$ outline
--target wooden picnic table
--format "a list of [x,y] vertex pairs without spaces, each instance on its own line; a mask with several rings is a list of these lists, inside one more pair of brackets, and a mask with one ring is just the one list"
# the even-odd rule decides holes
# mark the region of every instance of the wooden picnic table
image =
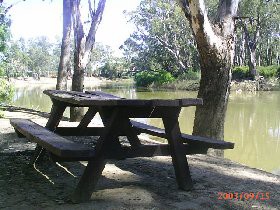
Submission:
[[[55,161],[73,161],[86,160],[88,163],[75,191],[72,197],[72,201],[79,202],[90,199],[92,193],[108,159],[120,159],[138,157],[150,157],[158,155],[171,155],[176,177],[177,183],[180,189],[184,190],[188,190],[192,189],[193,185],[186,156],[186,154],[195,154],[206,153],[209,147],[222,149],[233,148],[233,144],[229,142],[223,142],[212,139],[184,134],[181,134],[178,119],[182,107],[202,105],[203,103],[202,99],[197,98],[175,99],[153,99],[149,100],[141,99],[128,99],[97,91],[76,92],[72,91],[46,90],[43,92],[50,97],[53,103],[50,116],[45,128],[41,128],[30,121],[28,122],[21,119],[10,121],[17,131],[31,140],[37,142],[36,154],[34,160],[38,159],[43,150],[49,151]],[[66,107],[88,107],[88,110],[77,127],[58,127],[59,123],[63,116]],[[94,147],[90,147],[83,144],[73,143],[61,136],[100,136]],[[139,132],[167,138],[168,144],[154,144],[148,145],[142,144],[138,137]],[[132,120],[130,118],[161,118],[164,125],[164,129],[162,129]],[[99,113],[104,124],[104,128],[87,127],[97,113]],[[130,146],[123,146],[119,140],[118,136],[126,136]]]

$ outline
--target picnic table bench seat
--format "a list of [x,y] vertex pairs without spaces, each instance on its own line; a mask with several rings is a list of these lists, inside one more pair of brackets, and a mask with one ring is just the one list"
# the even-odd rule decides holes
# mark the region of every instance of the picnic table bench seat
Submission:
[[[218,140],[211,138],[190,135],[182,133],[181,136],[182,141],[191,145],[201,147],[217,149],[233,149],[234,147],[234,143]],[[167,138],[166,137],[165,129],[163,129],[153,126],[143,123],[137,121],[131,120],[131,122],[134,128],[140,133],[144,133],[163,138]]]
[[26,119],[11,119],[10,121],[11,125],[15,128],[15,130],[21,134],[29,140],[36,143],[50,152],[54,155],[60,158],[68,159],[87,160],[94,157],[95,153],[94,148],[84,144],[74,142],[64,138],[35,123],[30,120]]

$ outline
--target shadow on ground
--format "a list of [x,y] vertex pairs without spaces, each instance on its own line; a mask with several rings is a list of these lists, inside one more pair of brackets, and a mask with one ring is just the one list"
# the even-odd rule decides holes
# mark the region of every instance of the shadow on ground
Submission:
[[[34,166],[28,164],[33,153],[32,149],[19,152],[0,153],[0,184],[1,188],[0,197],[0,208],[14,208],[29,209],[33,207],[36,209],[46,208],[89,209],[97,207],[101,207],[107,209],[136,209],[140,208],[145,209],[248,209],[256,208],[269,209],[279,209],[280,188],[279,177],[261,171],[255,170],[229,162],[222,162],[215,158],[202,155],[189,156],[190,168],[194,183],[194,190],[189,192],[178,190],[170,157],[138,158],[119,161],[109,161],[98,184],[96,192],[93,193],[92,201],[84,204],[74,205],[69,202],[69,197],[77,184],[85,166],[78,162],[56,164],[46,159],[42,163],[38,163]],[[269,199],[261,199],[262,196],[256,200],[251,198],[234,200],[223,199],[219,200],[219,192],[255,193],[255,196],[258,192],[269,193]]]

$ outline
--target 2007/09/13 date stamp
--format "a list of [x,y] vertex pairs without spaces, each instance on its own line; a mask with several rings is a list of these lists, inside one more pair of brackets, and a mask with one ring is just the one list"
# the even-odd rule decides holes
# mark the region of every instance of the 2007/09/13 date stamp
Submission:
[[256,200],[265,201],[270,199],[270,193],[268,192],[233,192],[218,192],[218,200]]

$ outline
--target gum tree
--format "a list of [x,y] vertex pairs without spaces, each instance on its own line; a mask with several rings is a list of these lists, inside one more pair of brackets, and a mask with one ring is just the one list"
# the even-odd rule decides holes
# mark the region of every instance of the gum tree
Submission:
[[[222,139],[224,138],[224,122],[228,101],[230,88],[231,76],[234,55],[235,17],[237,12],[238,6],[240,0],[220,0],[215,14],[215,18],[211,22],[208,16],[204,0],[178,0],[178,1],[188,20],[192,29],[194,37],[196,41],[200,59],[201,73],[200,89],[199,87],[198,97],[204,99],[204,105],[197,107],[195,115],[193,134],[197,135]],[[211,154],[221,155],[221,152],[216,151]]]
[[73,5],[71,0],[63,0],[63,34],[61,46],[61,52],[59,65],[58,69],[58,73],[56,89],[58,90],[67,89],[67,74],[69,73],[71,66],[70,68],[71,62],[71,38],[72,20],[71,16],[72,16]]
[[[88,2],[90,17],[89,24],[90,24],[88,32],[86,32],[84,24],[82,17],[80,5],[81,1],[79,0],[73,0],[73,18],[74,40],[74,72],[72,82],[72,91],[78,91],[82,92],[84,88],[84,80],[85,72],[87,65],[88,65],[95,41],[96,32],[101,21],[105,6],[107,0],[99,0],[97,6],[95,0],[93,6],[90,0]],[[70,117],[71,121],[76,121],[80,119],[83,115],[83,108],[71,108]]]

